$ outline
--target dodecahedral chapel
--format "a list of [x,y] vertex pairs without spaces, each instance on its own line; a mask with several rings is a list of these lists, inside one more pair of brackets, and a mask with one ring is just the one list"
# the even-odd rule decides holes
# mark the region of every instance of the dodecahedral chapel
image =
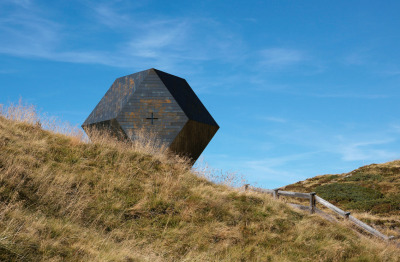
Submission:
[[110,88],[82,125],[84,131],[89,127],[101,129],[107,128],[117,136],[135,140],[135,131],[140,130],[151,131],[175,153],[189,157],[195,162],[211,140],[219,128],[216,122],[194,92],[185,79],[184,79],[153,68],[116,79]]

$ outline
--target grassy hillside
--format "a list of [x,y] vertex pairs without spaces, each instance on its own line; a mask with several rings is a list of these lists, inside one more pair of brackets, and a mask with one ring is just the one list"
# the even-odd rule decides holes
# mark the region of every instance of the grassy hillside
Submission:
[[146,142],[131,144],[118,143],[111,138],[99,137],[92,143],[84,143],[75,136],[66,136],[43,130],[37,120],[24,122],[7,119],[11,115],[3,113],[0,117],[0,261],[252,261],[343,261],[400,261],[400,252],[394,246],[358,235],[344,226],[331,224],[315,215],[311,216],[291,208],[282,202],[274,201],[269,195],[238,191],[227,186],[214,184],[192,172],[184,159],[171,155],[165,151],[155,151],[154,144]]
[[361,167],[348,173],[336,175],[328,175],[318,176],[286,186],[285,190],[301,192],[310,192],[315,191],[320,196],[345,210],[351,211],[356,216],[369,224],[373,224],[388,234],[400,236],[400,160],[380,164],[373,164]]

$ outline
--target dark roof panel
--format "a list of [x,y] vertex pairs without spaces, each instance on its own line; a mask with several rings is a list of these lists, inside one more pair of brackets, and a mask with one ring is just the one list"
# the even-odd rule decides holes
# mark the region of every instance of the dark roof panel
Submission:
[[219,126],[205,107],[189,85],[185,79],[172,75],[156,69],[154,70],[160,78],[171,94],[185,113],[189,119],[215,126]]

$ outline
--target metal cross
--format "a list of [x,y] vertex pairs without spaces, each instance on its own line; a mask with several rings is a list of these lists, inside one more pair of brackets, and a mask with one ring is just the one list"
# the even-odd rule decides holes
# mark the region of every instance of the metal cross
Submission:
[[159,119],[154,117],[154,113],[152,111],[151,116],[150,118],[145,118],[151,120],[151,121],[152,126],[154,123],[154,119]]

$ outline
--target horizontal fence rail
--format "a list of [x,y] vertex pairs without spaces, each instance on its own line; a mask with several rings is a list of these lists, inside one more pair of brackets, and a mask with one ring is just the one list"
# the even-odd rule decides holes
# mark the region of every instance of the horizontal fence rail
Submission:
[[288,192],[290,191],[280,191],[279,189],[278,194],[283,196],[294,197],[301,198],[310,199],[310,194],[308,193]]
[[330,203],[321,197],[317,196],[315,192],[307,193],[294,192],[288,191],[284,191],[277,189],[272,190],[270,189],[265,189],[253,187],[247,184],[244,187],[245,191],[249,190],[261,193],[267,193],[273,195],[274,199],[279,199],[279,196],[293,197],[306,199],[310,199],[310,206],[306,208],[313,214],[317,210],[316,205],[318,203],[322,205],[348,220],[358,227],[375,236],[381,238],[385,240],[389,240],[393,239],[393,236],[387,236],[356,218],[350,215],[350,213],[343,210]]

